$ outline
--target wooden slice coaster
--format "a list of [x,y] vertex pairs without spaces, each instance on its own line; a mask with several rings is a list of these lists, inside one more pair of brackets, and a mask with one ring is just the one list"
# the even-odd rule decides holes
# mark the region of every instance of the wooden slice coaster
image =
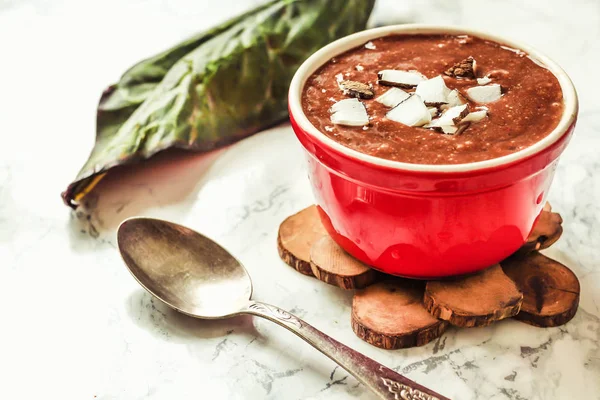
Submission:
[[495,321],[514,316],[518,313],[524,296],[519,290],[514,282],[505,275],[501,267],[497,264],[475,274],[445,281],[429,281],[426,286],[424,301],[425,308],[434,316],[447,321],[456,326],[465,327],[487,326]]
[[532,325],[542,327],[552,327],[564,324],[573,318],[578,308],[580,293],[580,285],[576,276],[568,267],[537,252],[533,252],[522,258],[514,258],[501,263],[504,271],[517,285],[524,294],[523,303],[520,311],[515,318]]
[[358,289],[366,287],[375,281],[377,273],[367,265],[356,259],[343,250],[330,236],[324,236],[312,245],[310,252],[310,256],[312,271],[316,278],[329,284],[337,286],[344,289]]
[[310,263],[310,250],[313,244],[327,233],[320,220],[316,206],[312,205],[289,217],[283,221],[279,228],[278,237],[278,252],[283,261],[305,275],[313,276]]
[[358,337],[375,346],[386,349],[397,349],[423,345],[441,336],[448,326],[446,322],[435,318],[425,310],[422,303],[423,287],[417,283],[400,280],[392,280],[378,283],[355,293],[352,304],[352,329]]
[[562,224],[563,221],[561,215],[557,213],[551,212],[551,207],[549,203],[546,203],[543,210],[540,215],[527,239],[525,244],[513,255],[516,256],[520,256],[528,253],[532,251],[548,248],[558,240],[561,236],[563,231]]

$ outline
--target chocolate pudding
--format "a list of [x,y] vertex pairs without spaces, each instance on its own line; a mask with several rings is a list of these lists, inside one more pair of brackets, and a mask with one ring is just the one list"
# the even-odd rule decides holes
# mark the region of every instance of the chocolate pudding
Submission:
[[457,164],[488,160],[519,151],[541,140],[556,127],[563,113],[562,91],[557,78],[545,67],[522,51],[472,36],[434,35],[394,35],[376,39],[333,58],[307,79],[302,96],[302,107],[310,122],[321,132],[337,142],[362,153],[386,159],[416,164]]

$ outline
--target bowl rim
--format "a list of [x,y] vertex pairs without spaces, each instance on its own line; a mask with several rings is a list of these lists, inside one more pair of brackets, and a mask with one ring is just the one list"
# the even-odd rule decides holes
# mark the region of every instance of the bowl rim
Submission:
[[[370,164],[393,169],[420,172],[437,172],[441,173],[464,172],[492,168],[514,163],[538,153],[557,142],[563,134],[567,133],[576,120],[578,111],[578,97],[574,86],[568,75],[558,64],[542,53],[528,45],[474,29],[448,25],[414,24],[403,24],[369,29],[343,37],[325,46],[310,56],[297,70],[291,82],[288,97],[290,114],[297,126],[318,142],[348,157]],[[524,51],[535,61],[541,64],[554,74],[559,82],[563,94],[564,112],[558,124],[553,131],[541,140],[517,152],[488,160],[458,164],[415,164],[385,159],[363,153],[340,144],[319,131],[307,118],[302,108],[301,101],[302,91],[309,76],[333,57],[374,39],[394,34],[437,34],[468,35],[496,42],[508,47]]]

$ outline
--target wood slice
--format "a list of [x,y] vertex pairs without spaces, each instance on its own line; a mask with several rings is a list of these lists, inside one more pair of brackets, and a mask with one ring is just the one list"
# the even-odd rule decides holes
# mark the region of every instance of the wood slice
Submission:
[[344,289],[358,289],[366,287],[375,281],[377,273],[367,265],[356,259],[343,250],[329,235],[322,237],[313,244],[310,251],[310,256],[312,272],[316,278],[329,284],[337,286]]
[[496,321],[517,315],[521,306],[523,295],[512,280],[505,275],[500,265],[498,264],[475,274],[444,281],[431,281],[427,283],[423,302],[426,308],[434,317],[449,321],[451,324],[461,327],[467,327],[486,326]]
[[520,256],[538,250],[548,248],[558,240],[561,236],[563,231],[562,224],[563,221],[561,215],[557,213],[551,212],[551,207],[549,203],[546,203],[543,210],[540,215],[526,241],[526,243],[513,255]]
[[310,250],[313,244],[327,233],[320,220],[316,206],[312,205],[289,217],[282,222],[279,228],[278,235],[278,251],[282,260],[300,272],[306,275],[313,276],[310,263]]
[[438,320],[426,311],[422,304],[423,290],[422,284],[400,280],[392,280],[378,283],[355,293],[352,304],[352,329],[358,337],[375,346],[386,349],[397,349],[423,345],[439,337],[446,329],[448,325],[445,321]]
[[514,258],[501,263],[504,271],[517,285],[524,294],[523,303],[520,311],[515,318],[532,325],[542,327],[552,327],[564,324],[573,318],[578,308],[580,293],[580,284],[575,274],[566,266],[537,252],[533,252],[522,258]]

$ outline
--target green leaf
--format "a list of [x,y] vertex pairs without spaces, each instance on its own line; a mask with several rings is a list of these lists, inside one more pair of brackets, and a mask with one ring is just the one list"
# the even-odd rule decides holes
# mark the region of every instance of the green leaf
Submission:
[[281,121],[287,117],[287,93],[289,84],[295,72],[302,62],[318,49],[334,40],[365,28],[375,0],[274,0],[208,31],[195,36],[160,54],[139,63],[127,71],[118,83],[110,87],[103,93],[98,108],[96,142],[91,154],[75,180],[62,195],[65,203],[75,208],[80,200],[108,170],[117,166],[141,161],[165,149],[172,148],[206,151],[233,142]]

